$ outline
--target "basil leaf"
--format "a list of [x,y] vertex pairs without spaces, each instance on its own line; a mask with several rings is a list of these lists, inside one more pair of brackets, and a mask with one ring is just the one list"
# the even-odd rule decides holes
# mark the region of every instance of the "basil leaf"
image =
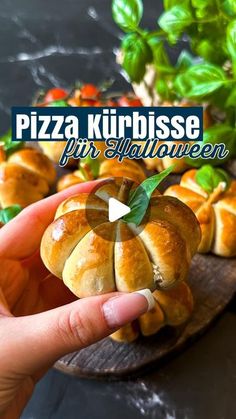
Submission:
[[225,41],[224,41],[219,37],[218,39],[214,39],[214,41],[208,37],[209,38],[199,40],[198,38],[195,47],[196,54],[203,58],[206,61],[210,62],[214,64],[220,64],[226,60],[225,45]]
[[84,176],[85,172],[83,171],[83,167],[84,165],[88,165],[90,170],[91,171],[94,178],[97,178],[99,174],[100,164],[98,159],[93,159],[89,156],[86,157],[80,160],[80,169],[82,172]]
[[200,99],[205,97],[218,89],[223,86],[226,81],[225,72],[219,67],[214,65],[208,64],[198,64],[189,68],[185,73],[178,75],[175,81],[175,87],[178,93],[183,97],[194,99]]
[[47,107],[68,107],[68,105],[66,101],[62,100],[56,100],[58,101],[49,102],[51,103],[47,104]]
[[174,68],[171,65],[169,58],[166,51],[164,47],[163,41],[162,41],[156,36],[152,36],[148,38],[147,42],[152,52],[154,65],[155,64],[157,67],[162,66]]
[[131,193],[130,198],[127,205],[131,208],[130,213],[123,217],[123,220],[129,223],[133,223],[138,226],[142,221],[146,213],[149,203],[152,194],[157,187],[172,171],[174,166],[172,166],[160,173],[149,178],[145,180]]
[[228,107],[232,106],[235,107],[236,105],[236,86],[231,92],[226,102],[226,106]]
[[182,50],[179,56],[177,61],[176,66],[178,70],[182,71],[186,70],[194,64],[196,60],[196,58],[186,50]]
[[170,9],[179,4],[179,0],[164,0],[164,9],[166,10]]
[[235,76],[236,74],[236,20],[234,20],[228,25],[227,30],[227,48],[231,57],[233,62],[233,68]]
[[236,129],[226,124],[219,124],[210,127],[204,131],[203,137],[203,141],[197,143],[202,147],[205,143],[210,143],[214,145],[220,143],[224,143],[229,151],[228,156],[224,159],[217,159],[219,158],[211,159],[205,159],[201,158],[193,159],[189,157],[185,158],[185,161],[191,166],[196,167],[200,167],[207,163],[213,166],[217,165],[221,165],[234,155],[235,150],[236,134]]
[[166,32],[170,35],[170,40],[175,42],[180,35],[187,27],[191,25],[193,18],[191,11],[185,4],[177,5],[168,10],[162,14],[158,21],[159,26]]
[[146,64],[151,61],[152,57],[152,53],[150,48],[146,41],[137,34],[128,34],[124,39],[122,43],[122,48],[124,55],[124,57],[122,65],[124,69],[130,77],[131,81],[139,83],[143,79],[146,69]]
[[170,84],[169,80],[162,77],[163,78],[158,78],[155,85],[158,95],[165,101],[170,101],[170,102],[175,99],[174,95],[172,93],[170,88]]
[[236,4],[235,0],[222,0],[219,4],[221,5],[221,9],[229,16],[232,17],[236,16]]
[[24,141],[12,141],[12,133],[10,128],[0,139],[0,143],[4,144],[3,145],[3,148],[7,155],[8,156],[13,152],[23,147],[25,143]]
[[21,212],[22,209],[21,206],[17,205],[14,205],[0,210],[0,222],[4,224],[8,223],[10,221]]
[[114,20],[121,29],[126,32],[133,31],[137,28],[142,17],[143,13],[143,5],[141,0],[112,0],[112,15]]
[[222,169],[218,169],[214,168],[210,165],[203,165],[202,168],[197,171],[195,179],[199,186],[200,186],[210,195],[219,184],[221,182],[222,182],[226,183],[227,187],[229,186],[230,182],[230,178],[226,172]]

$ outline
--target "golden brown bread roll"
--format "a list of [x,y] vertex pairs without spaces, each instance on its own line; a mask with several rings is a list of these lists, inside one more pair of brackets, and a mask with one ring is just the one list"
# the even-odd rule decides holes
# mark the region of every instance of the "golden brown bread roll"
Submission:
[[[136,162],[130,159],[126,159],[121,163],[116,159],[106,159],[100,163],[99,170],[98,178],[120,177],[124,177],[129,178],[137,182],[137,183],[141,183],[146,177],[144,171],[140,165]],[[83,171],[77,169],[75,172],[62,176],[59,180],[57,186],[57,190],[60,191],[65,189],[75,184],[94,179],[91,169],[88,164],[83,164]]]
[[156,301],[153,309],[138,318],[137,321],[131,323],[121,328],[110,336],[113,339],[120,342],[133,342],[138,336],[140,334],[144,336],[149,336],[155,334],[162,328],[167,325],[177,327],[187,322],[191,315],[193,310],[193,299],[191,291],[186,282],[181,282],[174,285],[171,289],[163,290],[157,290],[152,293]]
[[21,207],[25,207],[28,205],[41,199],[48,194],[50,186],[53,184],[56,178],[56,174],[55,169],[49,159],[38,150],[31,148],[24,148],[11,154],[7,160],[0,163],[0,207],[5,208],[18,203]]
[[197,170],[193,169],[184,174],[179,185],[174,185],[170,187],[165,191],[165,195],[175,197],[179,199],[191,208],[195,213],[200,223],[202,234],[202,238],[198,250],[201,253],[212,252],[220,256],[229,257],[236,256],[236,180],[232,181],[229,188],[225,191],[225,186],[221,182],[210,195],[197,183],[196,178]]
[[[154,290],[157,286],[161,289],[167,288],[178,282],[186,280],[192,256],[200,241],[200,230],[196,218],[188,208],[179,202],[180,209],[176,223],[172,221],[167,211],[166,217],[166,206],[170,208],[178,205],[179,201],[160,196],[156,197],[151,203],[151,220],[144,225],[137,227],[121,220],[112,223],[108,222],[108,208],[107,199],[109,195],[116,196],[123,202],[120,192],[123,186],[116,184],[114,180],[110,180],[107,184],[100,186],[94,195],[89,195],[89,209],[94,222],[92,230],[87,219],[85,210],[88,194],[82,194],[68,199],[58,207],[55,221],[45,231],[41,244],[41,256],[48,269],[55,275],[62,279],[74,294],[81,298],[91,295],[95,295],[116,290],[126,292],[147,288]],[[161,205],[155,216],[155,206],[163,199],[165,204]],[[124,180],[126,186],[131,187],[132,182]],[[184,233],[181,232],[181,222],[184,227]]]
[[134,322],[130,323],[117,330],[117,331],[110,335],[110,337],[114,340],[118,342],[123,342],[128,343],[132,342],[137,339],[137,338],[139,335],[139,331],[137,322]]
[[[56,163],[58,163],[62,154],[63,151],[66,145],[66,141],[58,141],[54,142],[50,141],[39,141],[38,143],[44,154],[51,160]],[[72,163],[70,160],[68,165],[75,164],[74,160]]]

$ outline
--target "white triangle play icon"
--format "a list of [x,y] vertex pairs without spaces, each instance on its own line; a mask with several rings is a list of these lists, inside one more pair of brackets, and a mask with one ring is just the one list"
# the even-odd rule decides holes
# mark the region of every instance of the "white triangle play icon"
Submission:
[[121,218],[125,215],[129,213],[131,210],[128,206],[122,203],[116,199],[114,198],[109,198],[109,221],[112,222],[113,222]]

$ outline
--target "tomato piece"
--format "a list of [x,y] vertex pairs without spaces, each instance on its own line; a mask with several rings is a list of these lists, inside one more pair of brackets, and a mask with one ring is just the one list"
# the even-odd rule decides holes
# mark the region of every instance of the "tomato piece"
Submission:
[[111,99],[108,99],[107,104],[107,106],[112,107],[118,107],[119,105],[117,102]]
[[81,101],[81,105],[79,106],[86,107],[91,107],[98,106],[96,105],[97,101],[98,100],[92,99],[84,99],[84,97]]
[[91,84],[84,84],[81,88],[81,95],[83,99],[87,99],[98,98],[100,94],[100,92],[98,88],[95,85]]
[[63,99],[68,96],[68,92],[66,90],[59,88],[53,88],[48,90],[45,96],[44,101],[48,103],[54,101],[58,100]]
[[136,97],[131,97],[123,96],[118,99],[118,101],[120,106],[123,107],[138,107],[143,106],[141,100]]

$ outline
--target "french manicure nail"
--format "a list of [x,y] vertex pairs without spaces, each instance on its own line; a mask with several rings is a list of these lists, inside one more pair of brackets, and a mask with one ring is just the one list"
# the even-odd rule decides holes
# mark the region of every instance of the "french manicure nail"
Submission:
[[111,329],[113,328],[120,327],[134,320],[154,307],[155,301],[150,290],[147,289],[125,294],[118,297],[110,299],[104,303],[103,308],[104,316],[106,320],[108,325]]

